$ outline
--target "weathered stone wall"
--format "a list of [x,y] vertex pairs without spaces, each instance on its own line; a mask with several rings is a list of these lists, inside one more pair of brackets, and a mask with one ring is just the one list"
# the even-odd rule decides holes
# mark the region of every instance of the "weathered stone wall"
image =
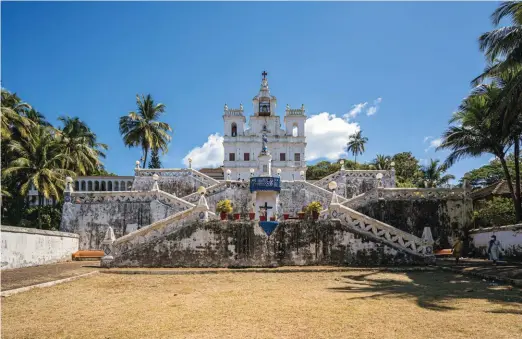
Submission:
[[295,216],[306,206],[313,201],[319,201],[323,207],[323,210],[327,208],[331,199],[332,193],[326,190],[303,181],[283,181],[281,184],[281,189],[279,197],[279,211],[281,214],[286,213],[290,214],[291,216]]
[[179,197],[184,197],[197,191],[200,186],[209,187],[218,183],[219,182],[203,174],[191,169],[165,169],[163,170],[138,170],[134,179],[132,190],[141,191],[148,191],[152,189],[154,181],[152,176],[156,173],[159,177],[158,182],[160,190],[173,194]]
[[472,245],[476,256],[487,257],[487,251],[492,234],[496,236],[501,245],[502,251],[502,257],[506,259],[516,260],[518,261],[522,260],[522,224],[515,225],[511,225],[496,227],[492,227],[481,229],[474,229],[469,232],[472,241]]
[[[216,206],[219,201],[227,199],[231,201],[233,205],[233,213],[239,213],[245,215],[249,212],[250,205],[252,197],[249,187],[249,182],[233,181],[225,181],[207,188],[206,197],[210,211],[215,211]],[[190,203],[196,204],[200,196],[197,192],[183,198]]]
[[48,264],[71,260],[72,254],[78,250],[78,235],[70,233],[42,230],[18,227],[1,226],[1,240],[2,244],[1,251],[1,269],[9,269]]
[[195,221],[157,239],[132,248],[117,255],[110,265],[119,267],[229,267],[295,265],[357,265],[366,266],[412,264],[418,260],[384,244],[371,241],[364,236],[351,232],[338,221],[329,220],[325,221],[289,221],[280,223],[271,235],[267,236],[256,222],[232,222],[212,221],[205,223]]
[[190,207],[177,199],[158,192],[97,192],[95,193],[73,193],[71,201],[64,204],[60,229],[62,231],[75,233],[79,235],[79,249],[100,249],[105,233],[110,225],[113,229],[117,238]]
[[346,203],[347,206],[380,221],[384,222],[399,229],[417,236],[421,237],[424,227],[430,227],[435,241],[434,249],[451,248],[452,237],[457,233],[469,227],[471,222],[472,202],[467,193],[461,190],[421,189],[381,189],[368,193],[368,198],[360,197]]
[[[334,173],[318,181],[314,182],[315,185],[328,190],[328,184],[334,180],[337,184],[337,194],[343,197],[348,198],[367,192],[380,186],[386,188],[395,188],[395,170],[342,170]],[[382,177],[379,181],[376,176],[380,174]]]

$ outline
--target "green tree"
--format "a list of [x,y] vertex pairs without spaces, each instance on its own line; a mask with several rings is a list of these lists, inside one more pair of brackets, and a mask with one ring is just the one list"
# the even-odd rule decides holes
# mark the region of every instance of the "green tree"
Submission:
[[362,136],[362,132],[361,130],[356,133],[350,136],[347,144],[346,151],[347,153],[350,152],[354,155],[354,160],[356,164],[356,159],[357,155],[362,155],[365,150],[365,145],[368,141],[368,138]]
[[151,159],[149,163],[149,168],[152,169],[158,169],[162,167],[162,166],[159,155],[159,151],[155,149],[153,149],[151,153]]
[[33,126],[30,130],[30,138],[19,140],[12,140],[9,145],[9,151],[14,155],[13,159],[2,172],[2,177],[7,177],[16,176],[19,183],[20,181],[20,193],[25,196],[32,185],[39,191],[39,205],[43,205],[43,198],[60,200],[65,184],[65,176],[74,176],[74,172],[63,168],[62,164],[68,160],[68,155],[64,154],[60,145],[48,127],[40,126]]
[[171,138],[168,133],[172,130],[168,123],[158,121],[160,117],[165,111],[165,105],[160,103],[156,105],[149,93],[147,97],[136,95],[137,112],[131,112],[127,115],[120,118],[119,125],[119,129],[125,145],[129,147],[141,147],[143,152],[143,163],[142,167],[144,168],[147,160],[148,151],[151,149],[156,149],[164,152],[168,152],[168,144]]
[[377,154],[375,159],[373,160],[373,164],[377,170],[390,170],[391,168],[391,163],[392,161],[390,156],[386,156],[381,154]]
[[2,87],[1,92],[1,128],[0,132],[2,137],[3,142],[10,140],[15,129],[18,130],[21,135],[27,135],[27,132],[30,127],[31,123],[24,115],[25,112],[31,109],[30,105],[24,102],[14,93],[12,93]]
[[499,197],[493,197],[493,199],[482,202],[477,210],[473,214],[473,220],[476,227],[480,227],[497,226],[513,224],[516,222],[515,211],[511,199]]
[[67,116],[58,117],[58,121],[62,122],[63,126],[57,130],[58,141],[61,145],[63,153],[67,155],[64,161],[63,167],[75,172],[79,175],[92,175],[102,164],[100,158],[105,158],[104,151],[108,149],[108,145],[97,142],[97,137],[95,133],[91,131],[87,125],[77,117],[72,118]]
[[[473,188],[480,188],[491,185],[505,179],[505,175],[504,170],[501,163],[498,159],[494,159],[488,163],[488,164],[472,170],[464,174],[464,176],[460,180],[461,185],[465,179]],[[509,154],[506,158],[506,163],[509,171],[512,177],[515,175],[514,157],[513,154]]]
[[394,155],[391,159],[395,164],[395,171],[397,186],[400,187],[416,187],[415,184],[418,180],[420,176],[420,168],[419,161],[413,156],[411,152],[402,152]]
[[422,175],[418,184],[421,187],[425,187],[432,188],[441,187],[447,185],[449,181],[455,178],[452,174],[445,174],[448,168],[446,164],[439,165],[440,160],[435,160],[431,159],[428,165],[422,167],[421,170]]
[[498,158],[502,166],[517,213],[517,221],[520,217],[520,204],[514,192],[511,175],[507,166],[506,157],[507,152],[512,145],[512,139],[504,133],[502,124],[496,103],[500,95],[502,95],[502,90],[494,81],[493,83],[479,86],[471,95],[464,99],[457,112],[454,113],[450,121],[450,125],[443,135],[443,141],[437,149],[447,149],[451,152],[445,162],[446,166],[450,166],[462,158],[471,157],[478,157],[485,153],[491,154]]

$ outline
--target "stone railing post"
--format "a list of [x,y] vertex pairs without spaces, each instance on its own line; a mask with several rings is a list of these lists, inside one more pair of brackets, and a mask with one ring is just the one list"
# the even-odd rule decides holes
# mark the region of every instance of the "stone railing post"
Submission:
[[159,191],[159,187],[158,182],[159,177],[158,174],[154,174],[152,177],[154,181],[152,189],[152,191],[157,191],[155,192]]
[[101,258],[101,266],[104,267],[110,267],[111,262],[115,259],[112,255],[113,251],[113,244],[116,239],[114,234],[113,227],[109,226],[105,234],[104,240],[102,242],[102,251],[103,249],[105,255]]
[[424,227],[424,228],[421,239],[422,239],[422,243],[425,248],[425,255],[433,255],[433,246],[434,242],[432,234],[431,229],[430,227]]
[[205,197],[206,189],[205,190],[204,188],[200,190],[200,197],[197,204],[194,208],[194,213],[198,213],[197,218],[197,219],[201,221],[205,221],[205,222],[209,220],[209,209],[207,201]]
[[60,231],[67,232],[73,232],[74,207],[72,203],[72,197],[73,189],[72,185],[73,179],[70,177],[66,177],[66,185],[64,191],[64,203],[62,209],[62,218],[60,224]]

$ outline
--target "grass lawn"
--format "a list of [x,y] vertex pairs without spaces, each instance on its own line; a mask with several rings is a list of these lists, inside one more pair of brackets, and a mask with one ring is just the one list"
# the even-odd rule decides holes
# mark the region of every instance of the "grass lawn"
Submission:
[[354,270],[349,272],[323,273],[257,273],[160,276],[150,275],[123,275],[101,274],[45,289],[37,289],[2,299],[2,338],[257,338],[473,338],[522,338],[522,290],[503,285],[498,286],[476,279],[439,271],[396,273]]

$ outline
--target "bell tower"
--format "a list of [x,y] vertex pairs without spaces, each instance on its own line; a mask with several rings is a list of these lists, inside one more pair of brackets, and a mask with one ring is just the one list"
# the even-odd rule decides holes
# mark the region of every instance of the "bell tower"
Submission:
[[262,80],[260,90],[257,96],[254,97],[253,100],[254,116],[260,116],[267,117],[274,116],[275,114],[276,105],[277,101],[275,97],[270,95],[270,91],[269,89],[267,77],[268,73],[265,71],[263,71],[262,76]]

